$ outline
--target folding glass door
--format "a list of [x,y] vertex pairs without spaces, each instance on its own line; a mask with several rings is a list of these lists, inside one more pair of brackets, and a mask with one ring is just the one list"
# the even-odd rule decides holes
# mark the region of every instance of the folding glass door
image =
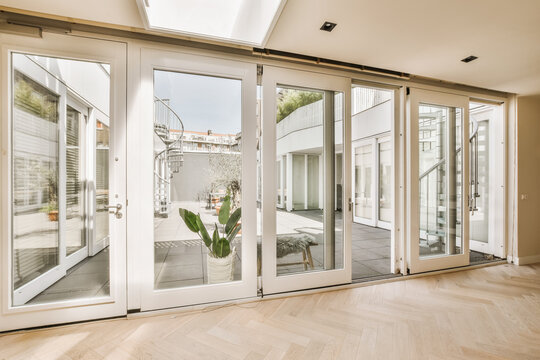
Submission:
[[[119,315],[126,313],[125,295],[125,220],[123,216],[125,175],[125,44],[43,33],[43,39],[33,39],[11,35],[0,35],[3,44],[1,78],[3,86],[2,103],[2,216],[2,312],[0,316],[0,331],[5,330]],[[114,203],[114,214],[109,214],[109,202]]]
[[348,167],[342,167],[350,161],[350,142],[343,136],[349,136],[347,116],[348,112],[347,101],[350,95],[350,79],[264,66],[263,72],[262,177],[262,275],[263,293],[268,294],[351,282],[350,247],[347,230],[350,226],[350,211],[342,194],[350,194],[349,183],[343,181],[349,178]]
[[409,268],[411,273],[467,265],[469,261],[469,185],[469,104],[468,97],[411,88],[408,98],[408,151],[409,173],[408,177],[409,199]]
[[140,147],[142,151],[139,163],[141,191],[138,195],[143,206],[143,222],[138,225],[142,235],[138,263],[142,265],[141,310],[147,310],[257,296],[256,251],[256,65],[190,54],[143,49],[141,60],[141,109],[142,117]]

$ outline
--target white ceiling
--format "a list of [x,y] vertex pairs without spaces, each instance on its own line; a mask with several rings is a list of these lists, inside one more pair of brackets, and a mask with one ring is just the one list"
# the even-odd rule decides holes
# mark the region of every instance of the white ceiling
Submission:
[[[540,0],[333,0],[288,0],[274,29],[266,47],[286,51],[388,69],[486,88],[522,94],[540,93]],[[325,20],[337,23],[337,27],[330,33],[318,30]],[[476,55],[479,59],[467,64],[459,61],[469,55]]]
[[[394,70],[454,82],[526,95],[531,94],[540,94],[540,0],[307,0],[288,0],[266,46],[268,48]],[[0,0],[0,5],[43,13],[139,28],[144,27],[135,0],[92,0]],[[318,30],[325,20],[335,22],[339,25],[330,33]],[[480,58],[466,65],[459,60],[469,55],[475,55]]]

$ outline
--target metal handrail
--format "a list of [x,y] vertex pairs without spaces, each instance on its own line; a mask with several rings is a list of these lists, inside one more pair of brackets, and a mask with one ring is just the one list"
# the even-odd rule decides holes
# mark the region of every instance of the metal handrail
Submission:
[[[182,153],[182,143],[185,130],[183,122],[178,114],[162,99],[154,95],[154,106],[158,102],[162,104],[179,121],[181,129],[180,133],[173,142],[169,143],[166,140],[171,138],[171,119],[168,112],[167,115],[167,119],[165,124],[163,124],[167,132],[166,134],[160,134],[155,125],[159,123],[156,114],[156,109],[154,108],[154,132],[166,147],[157,153],[154,158],[154,164],[160,157],[164,156],[167,163],[169,151],[177,148],[177,144],[180,143],[180,150]],[[159,180],[160,184],[168,184],[164,186],[170,186],[171,181],[160,174],[161,173],[154,168],[154,174]],[[160,204],[157,211],[161,213]],[[154,209],[156,212],[156,204]]]
[[[469,210],[474,216],[474,212],[477,211],[476,200],[480,196],[478,192],[479,183],[478,178],[478,130],[479,126],[477,121],[472,118],[473,129],[472,133],[469,137],[469,142],[472,146],[474,142],[473,149],[474,155],[469,152],[469,156],[471,157],[469,167],[470,167],[471,179],[469,183],[470,190],[469,201]],[[443,158],[429,168],[420,175],[419,180],[420,183],[433,172],[446,162],[446,158]],[[429,232],[429,177],[426,183],[426,236]],[[462,150],[462,146],[455,150],[457,155]]]
[[[426,176],[433,171],[438,167],[445,162],[445,159],[443,158],[433,165],[427,170],[422,174],[420,175],[419,180],[423,179]],[[478,124],[476,120],[473,120],[473,133],[469,138],[469,142],[472,143],[474,139],[477,139],[478,131]],[[456,149],[456,153],[457,155],[461,151],[462,147],[458,147],[460,148]],[[476,145],[476,149],[477,147],[477,143]]]
[[154,102],[157,101],[158,101],[168,108],[179,121],[182,128],[181,133],[177,140],[174,144],[180,139],[183,138],[184,134],[184,127],[183,122],[178,114],[166,103],[161,99],[158,97],[154,95]]
[[420,181],[425,177],[427,176],[441,165],[445,163],[446,159],[443,158],[433,165],[421,175],[420,175],[419,179]]

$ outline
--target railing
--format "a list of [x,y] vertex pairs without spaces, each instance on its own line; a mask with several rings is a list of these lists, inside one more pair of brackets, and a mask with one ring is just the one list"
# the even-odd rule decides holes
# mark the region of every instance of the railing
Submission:
[[[170,179],[173,173],[178,173],[183,161],[183,148],[182,144],[184,135],[184,126],[180,117],[169,105],[165,100],[154,96],[154,132],[164,145],[164,149],[157,152],[154,156],[154,172],[155,176],[154,195],[154,199],[155,203],[154,208],[155,213],[162,215],[167,215],[170,193]],[[179,131],[178,136],[172,136],[171,130]]]
[[[470,160],[469,166],[470,174],[469,186],[470,192],[468,203],[470,212],[474,215],[474,212],[477,211],[477,198],[480,197],[478,190],[479,186],[478,175],[478,122],[472,118],[473,131],[469,138],[469,142],[473,150],[469,152]],[[421,187],[424,179],[426,180],[426,230],[426,238],[430,231],[429,219],[430,221],[430,208],[429,201],[430,187],[429,176],[436,170],[437,170],[446,163],[446,158],[441,159],[431,166],[419,176],[419,182]],[[460,153],[463,147],[459,147],[456,151],[456,155]],[[436,217],[438,204],[436,203],[434,214]],[[437,227],[437,217],[435,220],[435,224]]]

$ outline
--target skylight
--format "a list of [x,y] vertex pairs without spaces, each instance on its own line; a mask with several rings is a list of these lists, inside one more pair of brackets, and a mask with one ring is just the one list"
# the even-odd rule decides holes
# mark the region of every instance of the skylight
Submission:
[[263,47],[274,25],[278,18],[286,0],[136,0],[147,29],[185,35],[205,39],[215,40],[251,46]]

